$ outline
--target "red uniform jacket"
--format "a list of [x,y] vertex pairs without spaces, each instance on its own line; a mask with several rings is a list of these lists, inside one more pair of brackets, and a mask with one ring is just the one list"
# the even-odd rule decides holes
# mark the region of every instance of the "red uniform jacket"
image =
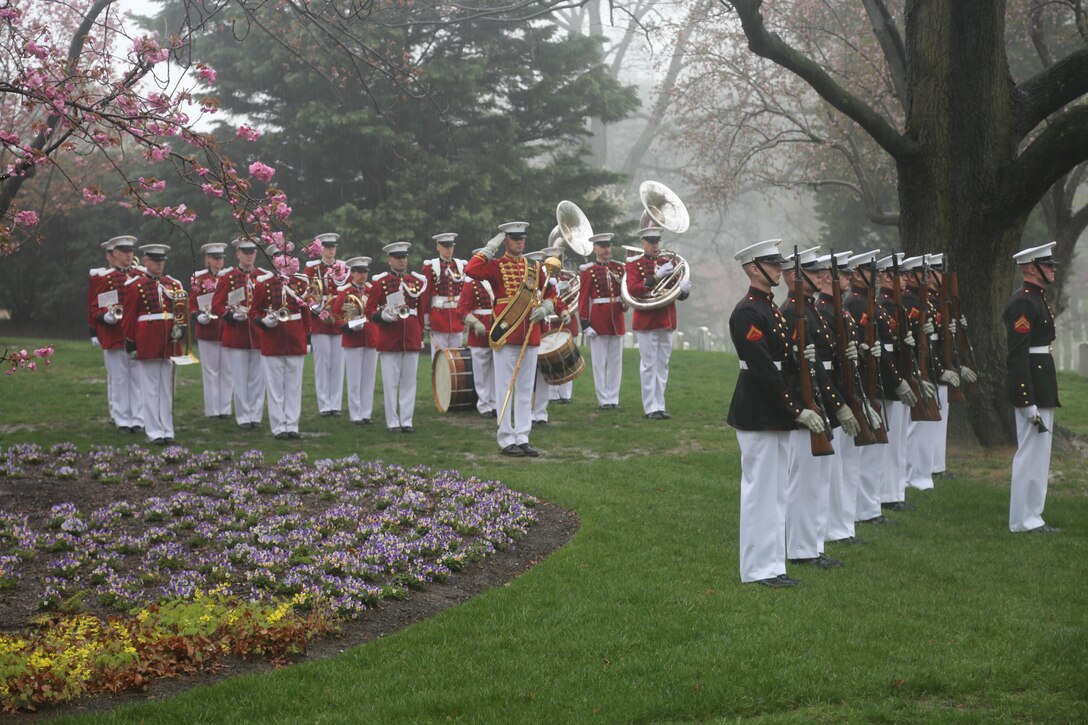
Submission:
[[194,273],[190,281],[189,306],[195,335],[198,339],[218,342],[220,338],[222,323],[220,319],[212,319],[207,325],[202,325],[196,322],[197,315],[201,312],[212,313],[212,298],[217,287],[218,277],[205,268]]
[[[308,304],[303,298],[309,283],[306,275],[297,274],[286,279],[274,273],[268,273],[256,278],[250,317],[256,325],[262,328],[260,347],[263,356],[306,355],[311,322],[311,312]],[[264,327],[263,318],[270,312],[274,313],[286,307],[287,319],[269,328]]]
[[421,271],[427,281],[427,287],[420,301],[420,308],[424,315],[424,325],[429,324],[432,331],[447,333],[464,331],[463,319],[456,312],[457,303],[464,283],[466,261],[459,259],[444,260],[440,257],[425,261]]
[[305,275],[310,278],[320,275],[323,285],[325,308],[330,314],[323,320],[317,315],[312,316],[312,334],[333,335],[341,335],[342,331],[332,315],[331,305],[336,296],[338,285],[344,283],[342,279],[339,284],[330,274],[332,267],[319,259],[306,262]]
[[174,328],[174,300],[171,293],[184,291],[182,283],[166,274],[158,279],[144,273],[129,278],[124,287],[124,310],[123,325],[126,343],[135,343],[137,360],[167,360],[181,353],[181,340],[171,341],[171,333]]
[[[342,348],[351,348],[376,347],[375,342],[374,324],[365,317],[365,311],[368,299],[371,292],[371,285],[368,281],[362,288],[351,283],[338,288],[338,293],[333,302],[332,311],[338,323],[342,325]],[[349,329],[343,315],[343,308],[349,294],[356,297],[362,302],[363,307],[359,312],[364,315],[361,319],[367,321],[362,326],[354,330]]]
[[[654,274],[658,265],[658,258],[650,258],[644,255],[639,255],[626,262],[626,279],[628,291],[631,296],[637,298],[646,296],[650,291],[655,280],[649,280]],[[663,307],[651,310],[634,310],[632,320],[632,328],[637,331],[658,330],[662,329],[675,330],[677,326],[677,319],[675,303],[671,303]],[[679,299],[686,299],[687,294],[681,294]]]
[[[366,317],[375,324],[377,335],[376,348],[382,352],[408,352],[422,350],[422,326],[419,316],[419,303],[422,295],[425,291],[427,282],[423,275],[413,272],[400,276],[385,271],[371,279],[371,290],[366,309]],[[395,293],[404,288],[404,300],[409,312],[407,317],[390,322],[383,320],[381,314],[386,305],[388,295]]]
[[[479,281],[469,278],[463,284],[456,311],[459,319],[463,322],[466,315],[473,314],[489,331],[492,321],[492,309],[494,302],[494,296],[490,284],[486,281]],[[468,329],[468,347],[489,348],[488,335],[478,336],[471,326],[465,325]]]
[[[553,285],[546,285],[547,274],[542,264],[530,262],[523,257],[515,257],[502,256],[489,260],[481,254],[476,254],[468,261],[466,272],[476,280],[488,282],[495,294],[494,313],[495,317],[500,316],[509,302],[517,293],[523,281],[528,277],[538,290],[544,289],[544,298],[555,300],[555,289]],[[527,331],[529,336],[528,346],[539,346],[540,334],[539,326],[535,324],[530,325],[527,315],[521,325],[513,330],[507,339],[506,343],[520,347],[524,341]],[[530,277],[535,269],[536,281]]]
[[599,336],[622,336],[626,333],[625,316],[626,307],[621,294],[621,279],[626,272],[623,264],[610,259],[607,263],[591,262],[580,267],[580,284],[578,317],[584,327],[591,327]]
[[[247,273],[239,268],[224,269],[220,274],[212,302],[212,309],[222,322],[220,342],[223,347],[238,349],[260,349],[260,330],[248,316],[249,310],[252,306],[254,279],[269,272],[256,267]],[[241,321],[235,320],[232,315],[236,308],[248,313],[246,319]],[[234,297],[238,298],[237,303],[230,301]]]
[[110,292],[116,292],[116,304],[123,304],[123,291],[127,280],[140,272],[134,267],[127,271],[111,267],[91,269],[90,274],[88,300],[88,321],[90,334],[97,337],[103,349],[116,349],[124,347],[125,335],[122,320],[112,325],[106,324],[102,318],[110,308],[99,306],[99,295],[112,296]]

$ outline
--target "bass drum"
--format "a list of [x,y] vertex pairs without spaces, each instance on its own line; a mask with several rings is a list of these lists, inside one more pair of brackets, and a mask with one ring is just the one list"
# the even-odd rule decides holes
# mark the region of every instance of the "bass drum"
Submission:
[[585,371],[585,363],[571,333],[566,330],[559,330],[542,336],[538,352],[538,367],[546,382],[552,385],[559,385],[574,380]]
[[441,414],[450,411],[474,410],[478,399],[474,385],[471,354],[469,348],[439,349],[432,362],[432,386],[435,403]]

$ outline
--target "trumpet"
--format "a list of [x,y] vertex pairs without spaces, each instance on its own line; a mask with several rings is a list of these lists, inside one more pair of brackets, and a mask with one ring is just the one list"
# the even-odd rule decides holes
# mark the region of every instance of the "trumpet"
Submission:
[[118,303],[113,305],[109,307],[109,313],[114,317],[117,322],[121,321],[123,317],[123,305]]
[[289,320],[291,313],[287,306],[285,305],[273,311],[270,309],[270,314],[274,314],[275,318],[281,323]]

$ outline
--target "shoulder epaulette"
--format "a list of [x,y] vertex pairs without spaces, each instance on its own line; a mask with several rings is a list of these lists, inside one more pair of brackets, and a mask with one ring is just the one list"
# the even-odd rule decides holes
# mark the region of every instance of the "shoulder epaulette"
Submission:
[[595,266],[596,262],[588,262],[579,266],[579,270],[584,271],[588,270]]
[[628,263],[642,259],[645,255],[644,253],[640,253],[632,257],[627,258],[626,261]]
[[266,274],[275,274],[272,271],[264,268],[257,267],[256,270],[261,273]]
[[141,273],[147,274],[146,267],[139,265],[134,265],[129,269]]
[[427,280],[426,276],[418,272],[412,271],[412,275],[425,282],[427,281]]
[[307,268],[316,266],[321,264],[321,260],[319,259],[315,259],[317,260],[311,260],[306,262],[306,266]]
[[350,281],[347,284],[341,285],[336,288],[338,292],[342,292],[354,286],[353,285]]
[[423,262],[423,266],[427,266],[432,264],[435,260],[435,258],[431,258],[429,259],[425,259]]
[[221,270],[220,271],[217,276],[221,277],[226,275],[231,272],[232,268],[230,267],[226,267]]
[[194,272],[192,276],[195,278],[196,277],[209,274],[209,270],[205,268],[205,269],[198,270]]
[[181,282],[175,278],[169,275],[165,275],[161,278],[170,282],[174,282],[180,286]]
[[255,282],[260,282],[262,283],[272,278],[275,274],[268,272],[255,278]]
[[371,282],[376,282],[388,276],[390,274],[387,272],[382,272],[371,278]]
[[133,276],[126,280],[125,285],[126,286],[138,281],[142,278],[138,276]]
[[98,268],[93,268],[89,270],[89,276],[102,276],[104,272],[109,269],[100,267]]

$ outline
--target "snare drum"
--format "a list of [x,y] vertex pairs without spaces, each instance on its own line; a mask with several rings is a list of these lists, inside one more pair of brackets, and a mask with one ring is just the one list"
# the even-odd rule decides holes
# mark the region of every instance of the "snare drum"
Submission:
[[546,382],[552,385],[559,385],[573,380],[583,373],[585,368],[585,363],[575,342],[569,331],[565,330],[558,331],[542,336],[538,352],[538,367]]
[[469,348],[440,349],[432,361],[432,386],[435,403],[441,413],[453,411],[474,409],[478,400],[474,385],[471,354]]

